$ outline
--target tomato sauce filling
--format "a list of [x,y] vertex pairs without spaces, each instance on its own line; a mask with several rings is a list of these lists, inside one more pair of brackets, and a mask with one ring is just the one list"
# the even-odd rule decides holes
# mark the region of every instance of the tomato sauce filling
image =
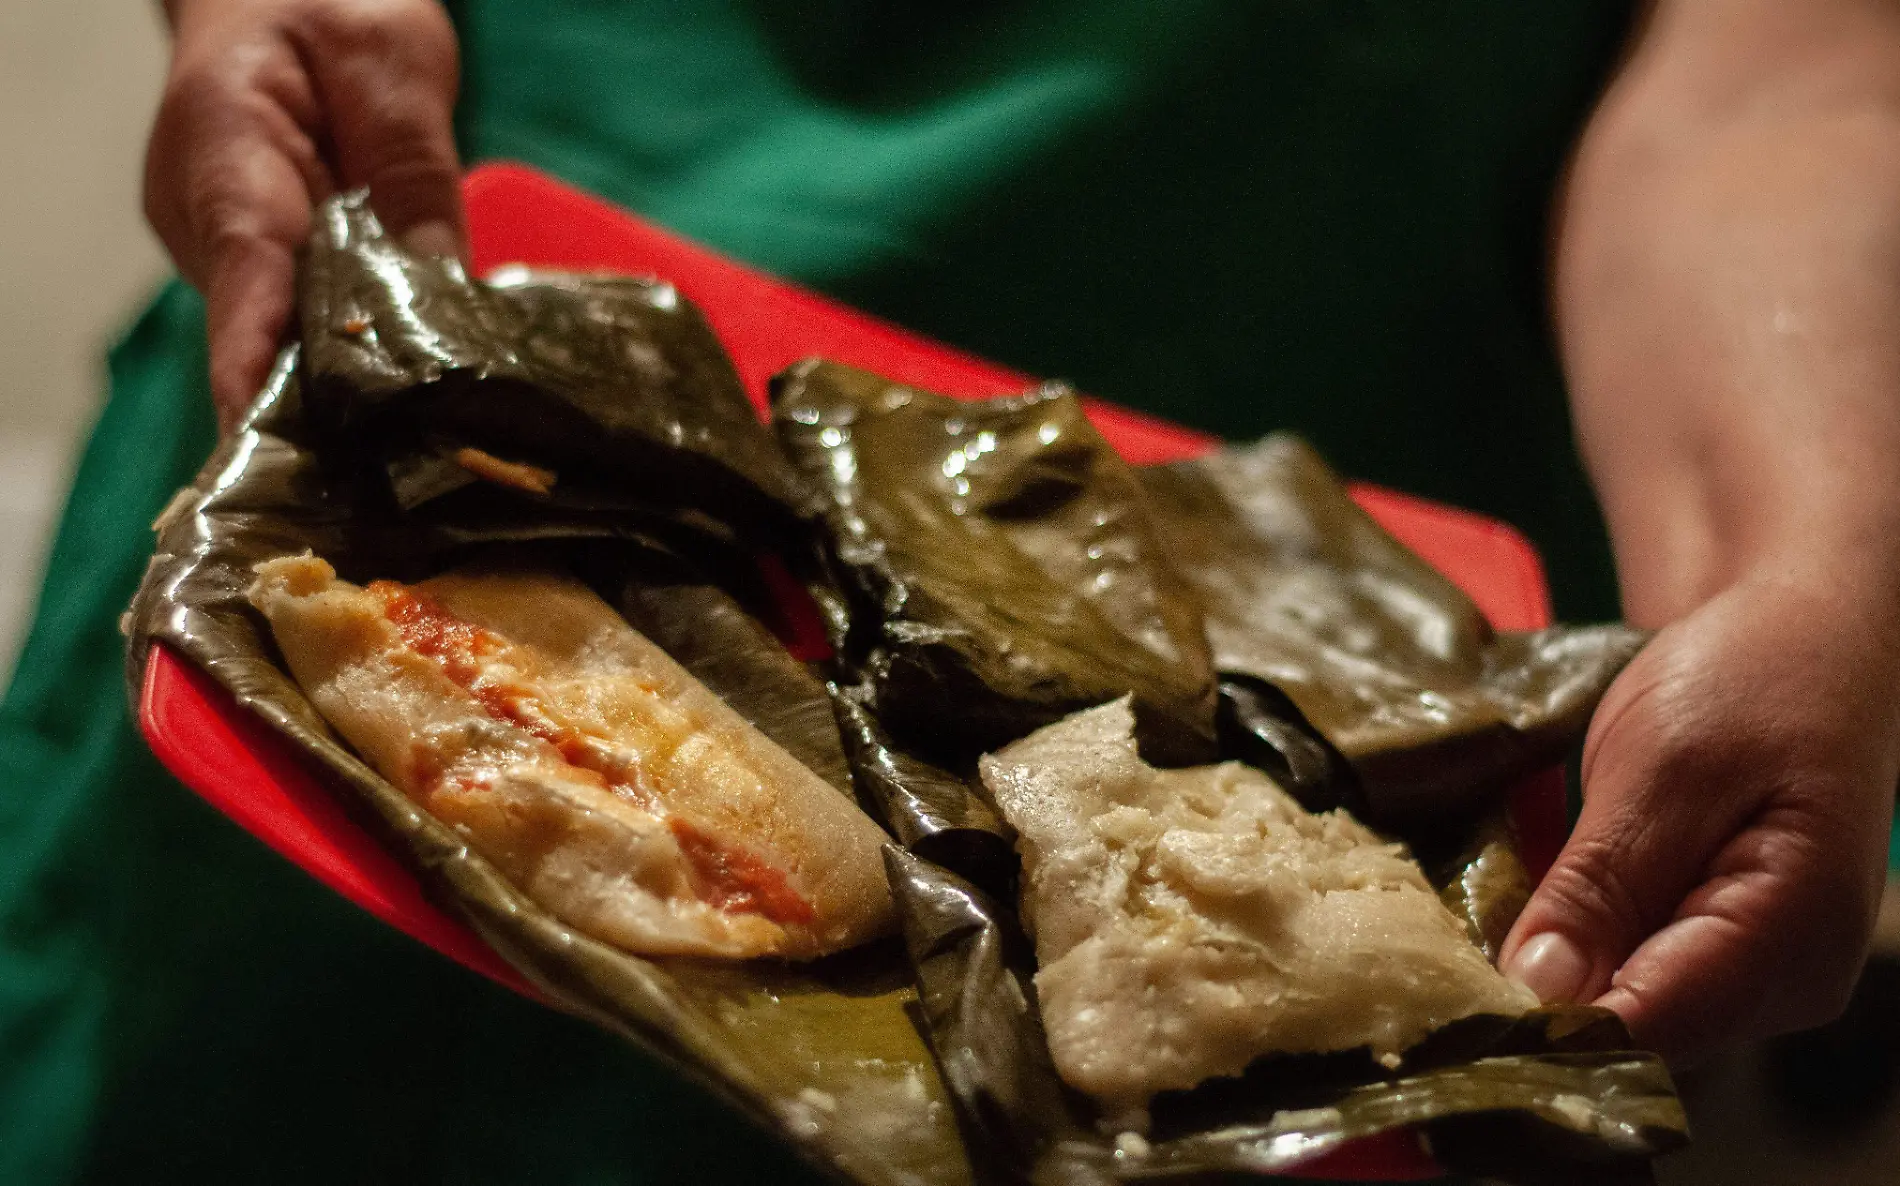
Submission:
[[705,900],[718,909],[734,912],[757,913],[780,924],[810,924],[815,916],[812,906],[791,887],[783,872],[742,848],[726,845],[677,816],[667,822],[695,874]]
[[[376,581],[367,586],[407,646],[435,662],[450,679],[474,697],[491,717],[520,728],[554,747],[579,776],[637,800],[647,809],[659,812],[652,791],[621,773],[599,770],[599,756],[584,734],[554,719],[534,703],[533,690],[484,678],[481,659],[495,655],[509,645],[501,636],[458,618],[430,596],[392,581]],[[780,924],[808,924],[816,918],[813,908],[790,884],[784,873],[747,849],[719,841],[683,819],[671,817],[667,823],[692,871],[697,892],[705,903],[728,913],[755,913]],[[438,781],[444,773],[437,769],[432,777],[422,771],[425,781]]]

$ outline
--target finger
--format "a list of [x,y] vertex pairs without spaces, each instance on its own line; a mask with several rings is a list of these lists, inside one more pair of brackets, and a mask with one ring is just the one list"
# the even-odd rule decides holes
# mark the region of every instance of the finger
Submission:
[[[1859,973],[1885,873],[1885,831],[1844,825],[1847,813],[1776,807],[1720,851],[1707,881],[1688,896],[1673,919],[1636,948],[1613,977],[1611,987],[1596,1002],[1620,1013],[1640,1042],[1679,1059],[1694,1059],[1721,1046],[1809,1027],[1838,1016]],[[1850,787],[1808,799],[1831,807],[1856,797]]]
[[[197,62],[182,45],[147,144],[143,206],[148,220],[184,276],[202,290],[208,285],[211,249],[236,215],[250,209],[258,230],[295,226],[295,208],[327,195],[333,182],[313,135],[320,118],[313,89],[287,42],[229,48],[220,46]],[[264,206],[271,218],[255,215]]]
[[326,6],[313,14],[297,32],[309,47],[305,53],[329,122],[336,179],[345,187],[368,186],[372,205],[386,227],[412,249],[431,254],[466,256],[466,234],[460,187],[461,173],[453,136],[452,114],[458,79],[454,32],[445,15],[435,4],[363,4]]
[[196,281],[206,300],[212,396],[222,422],[228,426],[259,391],[293,310],[296,250],[309,235],[311,196],[303,176],[286,156],[251,138],[228,141],[218,150],[201,154],[192,188],[192,237],[199,261]]
[[1725,841],[1736,834],[1753,806],[1740,779],[1726,787],[1725,751],[1701,742],[1703,705],[1685,702],[1647,651],[1612,687],[1592,727],[1585,773],[1585,803],[1574,832],[1525,908],[1503,948],[1500,966],[1550,1002],[1584,1002],[1603,994],[1626,957],[1670,918]]
[[328,176],[294,108],[301,103],[295,68],[265,53],[225,60],[222,72],[182,70],[171,80],[148,153],[146,200],[147,216],[184,274],[206,298],[212,396],[222,425],[228,427],[261,387],[292,309],[296,248],[308,234],[312,198],[328,188]]
[[232,427],[264,384],[291,315],[294,301],[295,253],[286,243],[255,235],[229,235],[214,249],[205,291],[211,392],[221,431]]

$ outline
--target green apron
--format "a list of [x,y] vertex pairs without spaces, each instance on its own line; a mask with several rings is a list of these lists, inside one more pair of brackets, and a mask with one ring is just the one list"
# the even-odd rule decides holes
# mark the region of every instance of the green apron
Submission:
[[[477,0],[458,5],[467,74],[458,128],[469,160],[506,156],[538,165],[741,258],[1002,362],[1235,438],[1297,428],[1352,474],[1504,517],[1542,548],[1565,616],[1614,614],[1608,553],[1572,447],[1545,319],[1539,263],[1550,184],[1628,19],[1613,0],[1474,0],[1440,3],[985,0],[925,6],[870,0],[559,4]],[[173,283],[112,352],[110,399],[87,451],[50,562],[38,615],[0,714],[0,1182],[629,1183],[808,1180],[767,1142],[621,1044],[488,984],[355,911],[224,821],[160,772],[128,722],[115,624],[151,549],[150,520],[212,446],[200,302]]]

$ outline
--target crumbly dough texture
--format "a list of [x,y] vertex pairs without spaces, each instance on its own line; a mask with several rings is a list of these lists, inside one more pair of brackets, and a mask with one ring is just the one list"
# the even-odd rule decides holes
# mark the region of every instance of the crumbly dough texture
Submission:
[[[375,594],[338,578],[325,561],[305,554],[260,564],[249,598],[267,619],[293,675],[328,722],[380,773],[464,837],[507,878],[564,922],[636,954],[809,958],[854,945],[890,929],[894,917],[879,855],[885,836],[857,807],[758,731],[582,585],[550,573],[456,571],[416,587],[456,618],[499,636],[503,644],[482,655],[481,682],[510,690],[517,713],[552,720],[577,739],[566,753],[521,724],[498,717],[436,660],[409,646]],[[778,871],[812,911],[806,922],[783,922],[704,900],[676,826],[682,822]]]
[[1399,845],[1385,843],[1343,811],[1311,815],[1264,774],[1237,763],[1183,770],[1152,769],[1137,754],[1127,699],[1072,715],[982,760],[982,777],[1018,834],[1026,878],[1022,909],[1038,951],[1037,993],[1054,1060],[1064,1079],[1116,1111],[1138,1110],[1154,1093],[1240,1072],[1259,1055],[1370,1048],[1375,1056],[1392,1056],[1449,1021],[1478,1013],[1519,1014],[1538,1004],[1532,992],[1495,971]]

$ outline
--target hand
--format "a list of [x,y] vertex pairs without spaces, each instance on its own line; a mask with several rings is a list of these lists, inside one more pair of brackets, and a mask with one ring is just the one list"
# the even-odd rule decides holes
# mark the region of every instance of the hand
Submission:
[[1595,1000],[1622,1013],[1639,1039],[1677,1057],[1830,1019],[1851,992],[1872,929],[1900,758],[1900,293],[1900,9],[1885,0],[1656,0],[1573,159],[1557,210],[1553,302],[1579,438],[1611,528],[1626,615],[1661,631],[1605,697],[1586,742],[1585,805],[1577,830],[1505,945],[1505,965],[1550,999]]
[[295,256],[309,232],[312,205],[336,190],[368,186],[378,215],[414,249],[439,254],[461,254],[465,235],[451,122],[458,70],[453,28],[436,0],[171,0],[167,7],[176,31],[170,73],[146,156],[145,215],[185,276],[207,299],[211,389],[221,424],[228,426],[260,388],[294,305]]
[[1786,572],[1739,581],[1660,633],[1611,689],[1592,724],[1584,759],[1585,805],[1576,832],[1506,943],[1503,963],[1547,1000],[1594,1001],[1620,1012],[1640,1041],[1678,1057],[1693,1057],[1721,1045],[1818,1024],[1839,1014],[1858,975],[1882,888],[1900,752],[1894,705],[1900,693],[1896,609],[1884,589],[1865,599],[1836,574],[1809,583]]

